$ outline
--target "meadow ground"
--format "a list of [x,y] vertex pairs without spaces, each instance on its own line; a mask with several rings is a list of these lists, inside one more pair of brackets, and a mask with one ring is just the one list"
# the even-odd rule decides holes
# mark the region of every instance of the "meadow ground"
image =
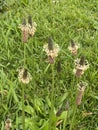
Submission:
[[[26,130],[55,130],[55,126],[59,130],[98,130],[98,0],[62,0],[54,2],[51,0],[50,1],[46,0],[5,0],[0,2],[0,122],[0,126],[1,130],[4,130],[6,118],[10,118],[12,122],[12,126],[11,130],[22,130],[24,120],[21,119],[24,117],[23,107],[25,112],[25,124]],[[37,25],[36,31],[33,37],[29,37],[28,42],[25,46],[25,58],[24,55],[24,44],[21,40],[22,34],[19,26],[22,22],[23,18],[27,19],[30,14],[33,20]],[[48,37],[52,37],[54,42],[58,44],[60,48],[60,53],[59,51],[58,57],[56,57],[54,65],[50,65],[47,60],[47,55],[43,50],[43,46],[47,41]],[[81,77],[76,77],[73,72],[74,66],[74,60],[78,57],[79,59],[82,55],[87,59],[89,63],[89,67]],[[18,80],[18,75],[17,70],[20,66],[24,66],[24,57],[25,59],[25,66],[32,76],[32,79],[30,83],[26,85],[21,84]],[[88,83],[83,95],[82,102],[80,105],[76,106],[75,99],[77,95],[77,85],[81,81]],[[80,47],[76,56],[72,56],[72,55],[68,49],[68,45],[69,46],[72,39],[81,46]],[[58,61],[61,68],[59,73],[58,71]],[[62,107],[62,112],[60,113],[57,111]],[[23,94],[25,98],[25,101],[23,101]],[[23,91],[23,86],[24,88],[24,94]],[[58,112],[60,114],[55,114]]]

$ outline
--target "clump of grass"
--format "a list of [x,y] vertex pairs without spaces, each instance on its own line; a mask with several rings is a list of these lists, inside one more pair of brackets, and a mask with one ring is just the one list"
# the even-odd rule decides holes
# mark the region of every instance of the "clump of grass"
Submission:
[[6,10],[7,6],[6,0],[1,1],[3,0],[1,0],[0,3],[0,12],[4,12]]

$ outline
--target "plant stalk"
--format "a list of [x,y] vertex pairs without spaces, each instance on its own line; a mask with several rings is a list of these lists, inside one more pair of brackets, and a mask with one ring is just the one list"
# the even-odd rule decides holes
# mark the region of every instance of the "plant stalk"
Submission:
[[51,93],[51,106],[50,117],[49,126],[48,130],[55,130],[56,128],[56,124],[54,110],[54,94],[55,96],[54,91],[54,64],[51,65],[52,71],[52,80]]
[[66,111],[66,112],[63,124],[63,130],[66,130],[66,123],[68,115],[68,111]]
[[76,103],[73,110],[74,111],[72,119],[70,126],[70,129],[68,130],[73,130],[75,117],[76,112],[77,108],[77,107]]
[[24,98],[24,92],[25,88],[23,87],[26,85],[22,85],[22,120],[23,130],[25,130],[25,108],[24,101],[25,103]]
[[[25,93],[25,85],[26,84],[22,85],[22,120],[23,130],[25,130],[25,103],[24,105],[25,101],[24,97]],[[26,44],[24,42],[24,67],[25,69],[26,61]]]
[[54,111],[54,64],[52,64],[52,86],[51,99],[51,104],[52,102],[51,110]]

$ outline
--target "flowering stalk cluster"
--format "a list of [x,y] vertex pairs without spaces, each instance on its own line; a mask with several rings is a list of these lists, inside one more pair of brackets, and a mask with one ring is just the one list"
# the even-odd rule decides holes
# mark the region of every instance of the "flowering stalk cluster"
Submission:
[[77,56],[78,50],[80,46],[76,44],[72,39],[71,42],[71,43],[69,47],[68,48],[74,57],[76,54]]
[[[85,56],[80,57],[82,58],[77,58],[75,61],[75,65],[74,74],[78,77],[79,77],[84,74],[84,73],[89,67],[88,61],[83,57]],[[76,56],[78,52],[78,50],[80,46],[76,44],[72,39],[71,41],[71,45],[67,48],[71,51],[72,55]]]
[[[77,58],[75,61],[75,63],[74,74],[78,77],[82,76],[84,73],[89,67],[88,61],[83,57],[85,56],[80,57],[82,58]],[[76,98],[76,104],[79,105],[81,104],[82,96],[84,92],[86,84],[82,83],[79,85],[78,92],[78,94]],[[72,39],[71,44],[68,48],[74,56],[77,55],[77,51],[79,47]]]
[[[23,21],[19,28],[21,29],[22,33],[22,41],[23,43],[27,43],[28,41],[28,37],[29,35],[32,36],[34,35],[36,30],[37,24],[36,23],[32,21],[32,17],[30,16],[28,16],[28,22],[27,24],[26,19],[23,19]],[[19,72],[18,77],[19,81],[23,83],[24,84],[28,84],[30,81],[32,79],[30,73],[26,70],[28,69],[22,68],[17,71]],[[25,65],[25,45],[24,47],[24,67]]]
[[[32,22],[32,19],[30,15],[28,18],[28,23],[26,23],[26,19],[24,19],[22,25],[20,25],[20,28],[22,32],[22,41],[25,43],[29,42],[28,41],[28,36],[31,35],[29,36],[34,36],[34,34],[36,30],[36,26],[37,26],[35,22]],[[59,44],[54,43],[51,37],[50,39],[49,37],[48,42],[48,43],[43,46],[43,49],[46,53],[48,57],[48,61],[50,64],[54,64],[55,60],[56,56],[57,57],[60,50],[59,46],[57,45]],[[79,58],[81,59],[77,58],[75,61],[75,67],[74,72],[77,77],[79,77],[84,74],[84,73],[89,67],[89,65],[87,61],[84,57]],[[18,77],[19,81],[23,83],[24,84],[28,84],[31,80],[32,79],[30,74],[27,69],[23,68],[22,68],[17,71],[19,72]],[[78,93],[76,98],[76,102],[75,100],[77,106],[81,104],[82,100],[82,97],[86,87],[86,84],[82,83],[80,85],[79,83]],[[78,54],[79,45],[77,45],[72,39],[70,46],[68,48],[74,57],[75,56]],[[52,89],[54,89],[54,71],[52,72],[53,74],[53,78],[52,83],[53,81],[52,86],[53,86]],[[57,113],[56,115],[59,116],[61,114],[62,110],[61,108]],[[54,98],[54,96],[52,92],[52,102]],[[60,69],[60,61],[58,65],[59,67],[58,72]],[[68,111],[69,108],[68,105],[66,110]],[[6,128],[7,128],[8,125],[6,125]],[[52,71],[54,69],[53,67]],[[73,127],[72,125],[71,129]],[[24,92],[23,95],[24,97]],[[54,108],[53,104],[52,105]],[[9,129],[5,129],[8,130],[9,130]],[[23,107],[24,109],[24,106]]]
[[[28,41],[28,36],[30,36],[28,35],[33,36],[36,30],[36,26],[37,26],[35,22],[32,22],[32,19],[30,15],[28,18],[28,23],[26,23],[26,19],[24,19],[22,25],[20,25],[20,28],[22,32],[22,42],[25,43],[29,42]],[[27,70],[27,68],[26,70],[23,66],[23,68],[18,69],[18,78],[20,82],[24,84],[28,84],[31,80],[32,79],[31,75]],[[25,110],[24,99],[24,94],[25,88],[24,87],[26,86],[23,86],[22,89],[22,120],[23,130],[25,130],[25,113],[24,108]],[[24,45],[24,67],[26,63],[25,62],[26,62],[25,47],[26,47],[25,44]]]
[[28,23],[26,23],[26,19],[23,19],[23,23],[21,24],[19,28],[21,29],[22,33],[22,40],[25,44],[26,43],[28,42],[28,35],[33,36],[35,33],[37,25],[35,22],[32,22],[32,19],[30,15],[28,18]]
[[[84,92],[87,84],[83,82],[81,82],[78,86],[78,92],[76,96],[74,108],[72,109],[74,109],[73,114],[72,121],[70,126],[70,130],[73,130],[74,126],[74,120],[76,119],[74,119],[76,112],[77,106],[79,106],[81,104],[83,95]],[[81,77],[84,73],[89,67],[88,61],[83,57],[85,56],[80,57],[82,58],[78,58],[75,60],[75,64],[74,73],[76,77]],[[78,54],[79,45],[77,45],[72,39],[71,44],[68,48],[74,57],[75,56]]]

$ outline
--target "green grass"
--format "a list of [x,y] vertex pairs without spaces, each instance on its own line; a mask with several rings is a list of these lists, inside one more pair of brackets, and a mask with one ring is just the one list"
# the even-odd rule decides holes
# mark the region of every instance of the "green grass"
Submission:
[[[65,120],[65,130],[69,130],[70,124],[71,126],[74,107],[75,97],[77,89],[77,85],[80,80],[84,81],[88,83],[88,85],[84,93],[82,103],[77,109],[74,119],[74,126],[73,130],[98,130],[98,88],[97,90],[98,84],[98,0],[83,0],[82,2],[79,0],[60,0],[60,2],[54,3],[52,1],[44,0],[20,0],[22,1],[14,0],[7,0],[5,6],[0,4],[2,10],[0,14],[0,78],[0,122],[1,122],[0,126],[1,130],[4,130],[4,122],[8,114],[12,121],[12,130],[22,130],[22,124],[21,120],[22,116],[22,88],[18,80],[17,68],[24,65],[24,53],[23,44],[21,41],[21,30],[19,29],[19,25],[24,17],[27,18],[30,14],[33,20],[37,23],[37,30],[33,38],[29,37],[28,45],[27,43],[26,48],[26,66],[31,74],[32,76],[32,81],[26,86],[25,91],[26,98],[25,101],[25,122],[26,130],[48,130],[48,126],[50,117],[49,114],[51,106],[51,95],[52,73],[51,66],[48,66],[47,57],[43,50],[43,46],[47,41],[48,37],[52,37],[55,42],[59,45],[61,49],[59,55],[56,59],[54,67],[54,79],[55,95],[54,93],[55,100],[54,104],[55,112],[52,116],[53,123],[59,119]],[[79,79],[76,78],[73,73],[74,65],[74,57],[70,53],[68,49],[71,39],[73,39],[80,44],[80,48],[77,57],[81,57],[81,55],[84,55],[90,64],[90,68],[85,72],[83,76]],[[56,117],[55,114],[62,105],[64,110],[60,117]],[[57,64],[60,59],[61,63],[61,71],[59,74],[57,71]],[[93,114],[85,117],[81,116],[85,112],[92,112]],[[69,103],[69,109],[67,115],[65,109],[67,100]],[[58,127],[59,130],[63,130],[63,121]],[[4,90],[7,90],[6,94],[4,94]]]

